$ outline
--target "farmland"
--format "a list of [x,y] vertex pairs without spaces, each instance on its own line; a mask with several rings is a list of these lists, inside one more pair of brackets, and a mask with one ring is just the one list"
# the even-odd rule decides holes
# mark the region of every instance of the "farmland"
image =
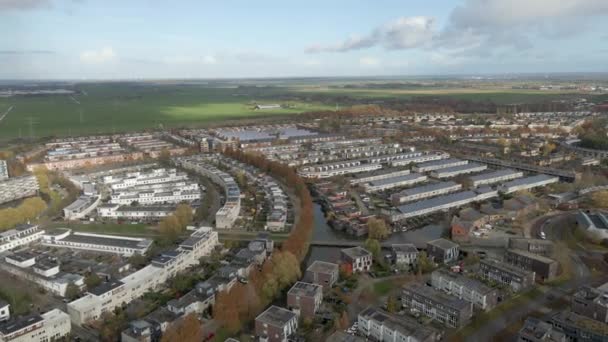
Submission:
[[[213,88],[197,85],[156,85],[121,83],[113,84],[89,84],[77,85],[73,88],[81,92],[73,96],[35,96],[0,98],[0,114],[14,107],[0,123],[0,140],[19,137],[76,135],[98,133],[109,133],[138,130],[157,127],[195,126],[215,121],[292,114],[329,108],[319,104],[288,101],[272,101],[272,89],[254,88],[221,87]],[[265,110],[254,110],[254,103],[278,103],[288,108]]]
[[[153,128],[188,127],[200,127],[214,123],[233,120],[290,115],[319,110],[333,110],[339,105],[342,109],[353,105],[374,104],[398,107],[411,101],[441,101],[453,99],[473,103],[492,103],[496,105],[542,103],[590,95],[574,90],[554,90],[512,89],[515,84],[509,83],[486,84],[482,83],[453,81],[429,82],[377,82],[345,80],[286,80],[237,80],[198,82],[146,82],[84,83],[67,86],[76,91],[76,95],[30,96],[0,97],[0,141],[21,137],[35,137],[77,135],[131,131]],[[255,104],[280,104],[282,108],[265,110],[254,110]],[[492,106],[481,106],[478,111],[495,112]]]

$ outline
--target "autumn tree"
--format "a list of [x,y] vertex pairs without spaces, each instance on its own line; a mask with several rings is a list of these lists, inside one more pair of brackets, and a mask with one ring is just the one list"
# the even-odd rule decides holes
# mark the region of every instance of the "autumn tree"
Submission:
[[159,230],[164,237],[172,241],[176,239],[181,231],[181,227],[180,223],[178,219],[175,215],[171,214],[162,220],[159,225]]
[[381,250],[381,246],[378,240],[369,238],[364,242],[364,248],[370,252],[376,260],[377,260],[380,255]]
[[389,295],[387,299],[387,301],[386,308],[388,312],[393,313],[397,312],[399,308],[399,303],[397,299],[393,295]]
[[594,207],[601,208],[607,208],[608,206],[608,190],[603,190],[605,191],[598,191],[591,194],[591,200]]
[[390,234],[385,221],[381,219],[377,218],[370,218],[367,223],[368,230],[368,234],[369,238],[379,240],[383,240],[387,238]]
[[174,214],[178,221],[180,227],[180,231],[182,231],[192,222],[193,218],[193,211],[191,206],[187,204],[183,203],[184,204],[179,204],[176,209]]
[[161,342],[172,342],[176,341],[183,342],[198,342],[203,341],[204,335],[201,323],[193,313],[187,315],[170,324],[162,336]]

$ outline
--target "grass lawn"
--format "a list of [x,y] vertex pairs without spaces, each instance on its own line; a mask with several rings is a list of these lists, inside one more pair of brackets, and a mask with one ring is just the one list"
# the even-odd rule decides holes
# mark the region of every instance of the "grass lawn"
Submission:
[[78,232],[96,233],[131,236],[148,236],[153,237],[159,235],[157,231],[153,230],[148,226],[144,224],[125,224],[109,223],[105,224],[97,223],[88,224],[80,223],[53,223],[49,226],[53,228],[68,228]]
[[29,313],[30,309],[30,304],[32,304],[32,298],[26,290],[18,288],[9,284],[10,280],[5,278],[0,284],[0,299],[4,300],[10,304],[10,310],[12,315],[20,315]]
[[[278,95],[278,90],[271,88],[210,87],[202,85],[166,85],[121,83],[107,84],[80,84],[74,87],[84,93],[71,96],[40,96],[0,98],[0,114],[13,105],[12,110],[0,124],[0,138],[27,137],[31,134],[37,137],[53,135],[75,135],[129,131],[155,127],[198,126],[214,121],[292,114],[330,108],[321,104],[274,100],[273,95]],[[289,107],[269,110],[253,110],[256,103],[278,103]],[[31,133],[29,122],[30,118],[34,122]]]
[[395,285],[393,281],[389,280],[385,280],[374,284],[373,289],[374,293],[378,296],[384,296],[390,293],[393,288],[394,290],[395,286]]

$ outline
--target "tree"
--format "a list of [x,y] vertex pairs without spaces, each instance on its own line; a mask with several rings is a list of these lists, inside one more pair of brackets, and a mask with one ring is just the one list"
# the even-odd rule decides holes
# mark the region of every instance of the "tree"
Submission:
[[371,252],[373,256],[377,261],[379,257],[381,250],[381,246],[378,240],[369,238],[365,241],[364,246],[364,248]]
[[370,218],[367,223],[368,229],[368,234],[369,238],[378,240],[382,240],[386,239],[389,235],[389,231],[384,220],[377,218]]
[[65,297],[70,300],[73,300],[77,298],[80,292],[80,290],[78,286],[77,286],[73,283],[69,283],[66,288]]
[[174,214],[178,220],[180,227],[180,231],[184,231],[187,225],[191,223],[193,219],[193,211],[190,205],[183,203],[185,204],[179,204],[176,209]]
[[427,273],[433,270],[434,266],[432,262],[428,257],[426,252],[424,251],[423,251],[419,253],[418,260],[418,271],[422,273]]
[[397,300],[394,295],[389,295],[387,299],[387,305],[386,307],[388,312],[395,313],[399,308],[399,304]]
[[593,206],[599,208],[607,208],[608,206],[608,190],[603,190],[605,191],[599,191],[592,193],[591,198]]
[[165,147],[166,148],[163,148],[159,154],[158,158],[158,162],[163,165],[170,165],[171,154],[169,150]]
[[160,222],[159,226],[159,230],[164,237],[173,242],[178,236],[181,230],[179,221],[176,216],[172,214],[166,217]]
[[48,175],[48,170],[44,167],[36,167],[33,171],[33,173],[37,180],[39,187],[41,193],[46,194],[48,195],[50,191],[50,183]]
[[95,272],[91,272],[88,276],[85,277],[84,282],[89,290],[101,284],[102,280],[101,279]]
[[170,324],[166,330],[162,337],[161,342],[171,342],[175,341],[184,342],[198,342],[203,341],[204,335],[201,323],[193,313],[191,313],[176,321]]

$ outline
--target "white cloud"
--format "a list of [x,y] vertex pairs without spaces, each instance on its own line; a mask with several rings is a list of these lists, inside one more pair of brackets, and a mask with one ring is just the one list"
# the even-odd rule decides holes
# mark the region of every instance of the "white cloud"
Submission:
[[386,48],[393,49],[407,49],[421,47],[431,42],[436,32],[435,19],[430,17],[420,16],[414,17],[402,17],[385,25],[377,34],[382,39],[382,43]]
[[421,47],[426,45],[431,42],[436,31],[434,18],[423,16],[416,16],[414,17],[402,17],[390,22],[375,29],[370,33],[364,36],[354,35],[341,42],[328,45],[318,44],[313,45],[306,48],[306,53],[337,52],[345,52],[369,48],[381,45],[388,49],[407,49]]
[[211,55],[206,55],[208,56],[203,56],[202,59],[203,64],[207,64],[209,65],[216,64],[217,62],[217,60],[215,56]]
[[359,59],[359,63],[361,66],[368,67],[375,67],[380,65],[380,60],[376,59],[378,58],[370,57],[362,57]]
[[111,47],[105,47],[99,50],[91,50],[85,51],[80,54],[80,60],[85,63],[97,64],[104,63],[112,61],[117,57],[114,51]]

